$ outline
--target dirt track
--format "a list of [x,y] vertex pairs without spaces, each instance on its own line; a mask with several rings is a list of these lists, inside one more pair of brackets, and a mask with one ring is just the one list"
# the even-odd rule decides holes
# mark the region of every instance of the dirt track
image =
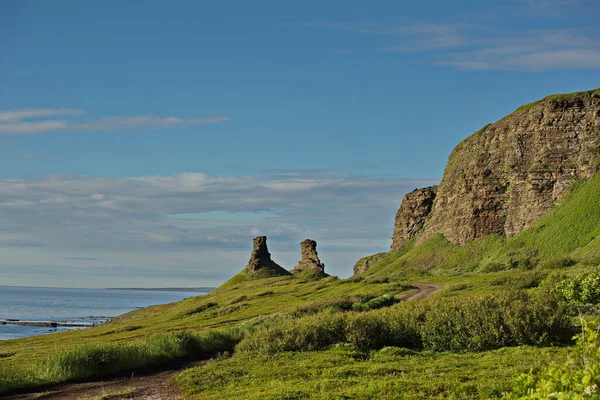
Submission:
[[[169,383],[170,378],[184,369],[204,364],[207,361],[198,361],[185,363],[171,368],[158,371],[150,371],[142,375],[99,380],[81,383],[69,383],[46,388],[48,395],[41,397],[36,397],[39,392],[34,393],[20,394],[4,397],[8,400],[31,400],[36,399],[57,400],[71,400],[104,399],[100,396],[106,395],[105,399],[128,399],[151,400],[168,400],[185,399],[178,389]],[[421,300],[429,297],[442,289],[441,285],[430,283],[411,283],[417,289],[402,297],[403,301]],[[109,396],[121,391],[128,392],[118,396]]]
[[408,294],[401,299],[403,300],[420,300],[425,299],[436,293],[442,289],[442,285],[431,283],[412,283],[413,286],[417,288],[417,290]]

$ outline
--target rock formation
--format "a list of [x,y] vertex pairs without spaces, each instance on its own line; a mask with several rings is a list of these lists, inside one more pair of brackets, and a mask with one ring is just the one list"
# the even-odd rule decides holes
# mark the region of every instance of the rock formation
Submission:
[[354,275],[358,275],[364,272],[370,268],[387,255],[388,253],[383,252],[379,253],[373,255],[364,257],[358,260],[355,265],[353,269]]
[[291,272],[292,274],[296,274],[303,271],[314,271],[318,273],[323,275],[327,275],[324,271],[325,266],[320,260],[316,249],[317,245],[316,241],[310,239],[306,239],[300,243],[302,259]]
[[261,236],[254,238],[253,247],[250,259],[247,266],[248,273],[253,277],[267,277],[289,275],[290,273],[272,260],[267,245],[267,236]]
[[396,250],[419,233],[422,229],[428,216],[431,212],[437,190],[437,186],[433,186],[421,189],[416,189],[405,196],[397,213],[395,219],[395,227],[392,239],[391,251]]
[[431,213],[427,216],[432,194],[427,188],[407,195],[397,215],[392,249],[396,249],[419,231],[426,217],[423,228],[417,239],[418,244],[440,232],[453,243],[462,244],[488,234],[499,234],[511,237],[521,232],[546,213],[561,197],[573,182],[580,179],[590,179],[600,168],[600,89],[565,95],[554,95],[521,107],[511,114],[497,122],[486,126],[459,144],[452,152],[436,194]]

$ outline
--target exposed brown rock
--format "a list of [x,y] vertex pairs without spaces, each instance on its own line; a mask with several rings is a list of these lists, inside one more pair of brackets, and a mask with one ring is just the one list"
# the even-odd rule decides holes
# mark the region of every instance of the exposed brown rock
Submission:
[[306,239],[300,243],[302,259],[290,273],[295,274],[304,271],[314,271],[318,273],[323,275],[327,275],[324,271],[325,266],[320,260],[316,249],[317,245],[316,241],[310,239]]
[[[452,152],[434,202],[434,209],[426,223],[419,243],[440,232],[451,242],[461,244],[490,233],[501,234],[511,237],[521,232],[546,213],[561,197],[574,180],[591,178],[600,168],[600,89],[591,91],[565,95],[554,95],[537,102],[521,107],[513,113],[497,122],[485,127],[462,142]],[[402,230],[400,241],[408,235]]]
[[389,253],[381,252],[383,253],[378,253],[370,256],[364,257],[358,260],[353,269],[354,275],[358,275],[364,272],[370,268]]
[[253,247],[250,259],[247,266],[247,270],[252,277],[266,277],[287,275],[291,274],[272,260],[267,245],[267,236],[261,236],[254,238]]
[[419,233],[422,229],[425,223],[426,219],[431,213],[438,186],[426,187],[428,188],[417,189],[405,195],[395,218],[395,227],[392,239],[391,251],[396,250]]

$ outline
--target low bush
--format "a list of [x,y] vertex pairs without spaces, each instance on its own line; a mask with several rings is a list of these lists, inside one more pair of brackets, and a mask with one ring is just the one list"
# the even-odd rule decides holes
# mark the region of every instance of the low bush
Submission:
[[547,272],[537,271],[528,271],[515,276],[502,276],[495,279],[491,281],[491,284],[497,286],[505,286],[510,289],[529,289],[538,287],[547,276]]
[[346,311],[351,310],[354,303],[354,300],[348,297],[341,297],[332,299],[320,300],[314,301],[297,307],[289,314],[294,317],[299,317],[307,315],[311,315],[327,311],[334,312]]
[[209,303],[202,304],[190,310],[185,311],[181,313],[181,316],[188,316],[201,313],[206,311],[209,310],[219,307],[218,303],[212,302],[207,302]]
[[447,299],[438,302],[427,312],[421,328],[421,335],[424,347],[436,351],[481,351],[520,345],[545,345],[566,340],[570,333],[570,323],[566,310],[555,297],[547,292],[531,295],[519,290],[481,298]]
[[479,297],[467,298],[430,300],[417,303],[401,303],[393,307],[360,313],[352,312],[341,314],[322,313],[311,316],[292,319],[253,332],[245,337],[236,348],[240,352],[259,352],[263,354],[273,354],[284,351],[309,351],[322,349],[336,343],[351,343],[363,349],[376,349],[386,346],[413,348],[425,348],[436,351],[481,351],[519,345],[544,345],[562,341],[569,337],[571,324],[564,306],[549,292],[530,294],[523,291],[514,291]]
[[246,336],[236,347],[236,351],[243,352],[257,352],[263,354],[273,354],[286,351],[309,351],[322,349],[336,343],[345,342],[344,327],[345,323],[343,314],[321,313],[314,315],[300,318],[281,321],[277,325],[269,326],[258,330]]
[[385,294],[380,296],[370,299],[364,302],[357,302],[352,305],[352,310],[357,311],[364,311],[382,308],[390,306],[400,301],[398,299],[389,294]]
[[238,297],[237,297],[232,300],[231,300],[230,304],[234,304],[239,303],[245,300],[247,300],[247,296],[246,295],[242,295]]
[[563,365],[553,364],[541,372],[536,373],[532,371],[528,374],[523,374],[517,379],[512,393],[506,395],[505,398],[514,400],[531,399],[598,399],[600,395],[600,342],[598,336],[598,330],[584,324],[583,331],[577,338],[576,353]]
[[541,262],[537,268],[544,269],[550,269],[565,268],[573,266],[577,264],[577,261],[570,257],[559,257],[555,258]]
[[565,279],[558,283],[557,288],[558,293],[572,306],[579,307],[577,306],[594,305],[600,303],[600,271],[597,271],[589,273],[584,273]]
[[502,271],[509,269],[507,265],[497,262],[491,262],[487,264],[485,264],[479,268],[479,272],[484,273],[490,273]]

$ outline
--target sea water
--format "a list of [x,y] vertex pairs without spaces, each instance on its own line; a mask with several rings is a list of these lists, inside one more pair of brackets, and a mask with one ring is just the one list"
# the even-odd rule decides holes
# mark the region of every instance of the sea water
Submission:
[[[83,323],[89,324],[105,322],[109,318],[140,308],[152,305],[169,303],[206,293],[200,292],[140,290],[122,290],[22,287],[0,286],[0,321],[12,319],[23,321],[45,321]],[[11,325],[10,323],[5,325],[0,324],[0,340],[11,339],[69,330],[75,328],[58,327],[54,328],[44,327]]]

